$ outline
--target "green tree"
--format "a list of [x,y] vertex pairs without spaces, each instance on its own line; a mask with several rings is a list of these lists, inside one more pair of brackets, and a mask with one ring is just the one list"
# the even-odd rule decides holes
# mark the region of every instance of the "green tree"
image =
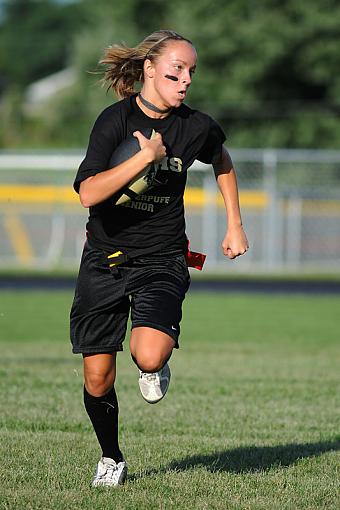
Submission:
[[[70,65],[76,70],[78,78],[74,86],[54,99],[49,106],[47,118],[34,123],[34,130],[27,129],[26,143],[30,143],[30,133],[35,133],[36,143],[85,145],[90,126],[101,109],[116,99],[111,92],[107,94],[98,85],[99,75],[92,74],[105,47],[113,43],[122,41],[133,46],[151,32],[160,28],[171,28],[191,39],[197,48],[199,57],[197,71],[188,99],[189,104],[209,113],[219,121],[227,132],[230,146],[271,147],[314,147],[337,148],[340,134],[340,77],[337,71],[340,66],[340,5],[337,0],[229,0],[174,0],[167,2],[160,0],[127,0],[120,2],[109,0],[84,0],[63,5],[49,0],[5,0],[4,15],[0,22],[0,90],[7,90],[7,97],[15,102],[16,118],[21,118],[18,103],[20,92],[28,83]],[[21,134],[25,132],[25,125],[32,121],[23,115]]]
[[81,4],[61,4],[48,0],[6,0],[3,4],[0,37],[0,69],[1,81],[0,86],[2,90],[14,85],[21,88],[36,80],[61,69],[67,65],[72,47],[74,35],[85,21]]
[[171,20],[179,31],[183,31],[194,40],[199,52],[199,69],[197,77],[199,84],[192,92],[192,99],[195,104],[202,105],[219,119],[226,129],[230,126],[233,145],[276,146],[337,147],[340,129],[339,113],[340,81],[337,71],[340,65],[340,5],[336,0],[299,2],[292,0],[275,1],[271,0],[245,0],[215,1],[201,0],[192,4],[190,9],[186,9],[186,2],[172,0]]

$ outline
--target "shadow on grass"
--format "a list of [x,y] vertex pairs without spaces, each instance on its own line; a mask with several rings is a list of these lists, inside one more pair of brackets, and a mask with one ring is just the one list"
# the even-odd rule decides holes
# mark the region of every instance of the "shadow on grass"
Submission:
[[241,447],[229,450],[217,451],[208,455],[198,455],[190,456],[180,460],[175,460],[163,468],[143,472],[129,477],[131,481],[168,471],[183,471],[202,467],[212,472],[248,473],[267,470],[277,467],[286,467],[294,464],[297,460],[305,458],[318,456],[327,452],[340,450],[340,438],[333,441],[329,441],[313,443],[293,443],[285,445],[255,447],[257,446]]

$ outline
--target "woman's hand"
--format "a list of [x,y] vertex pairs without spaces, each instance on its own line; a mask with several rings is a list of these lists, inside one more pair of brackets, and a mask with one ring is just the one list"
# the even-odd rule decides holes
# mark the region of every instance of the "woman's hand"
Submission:
[[231,259],[235,258],[246,253],[249,248],[248,240],[241,224],[236,226],[229,226],[227,232],[222,243],[222,247],[224,255]]
[[148,158],[150,159],[150,163],[155,162],[160,162],[166,155],[166,149],[163,143],[162,137],[160,133],[156,133],[152,139],[147,138],[139,131],[135,131],[133,134],[138,140],[141,150],[148,154]]
[[164,145],[160,134],[156,133],[152,140],[143,136],[141,132],[137,131],[133,133],[138,140],[141,150],[126,160],[112,168],[89,177],[81,182],[79,192],[81,204],[87,208],[102,202],[110,197],[125,186],[149,165],[154,162],[160,162],[166,155],[166,149]]

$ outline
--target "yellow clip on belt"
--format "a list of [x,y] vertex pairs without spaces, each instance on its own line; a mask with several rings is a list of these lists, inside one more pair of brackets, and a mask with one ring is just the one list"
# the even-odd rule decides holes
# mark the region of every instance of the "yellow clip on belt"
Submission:
[[[117,258],[118,260],[110,264],[109,263],[109,267],[113,267],[118,265],[125,261],[125,257],[123,253],[124,252],[118,251],[112,254],[107,256],[108,259]],[[119,259],[120,258],[120,261]]]

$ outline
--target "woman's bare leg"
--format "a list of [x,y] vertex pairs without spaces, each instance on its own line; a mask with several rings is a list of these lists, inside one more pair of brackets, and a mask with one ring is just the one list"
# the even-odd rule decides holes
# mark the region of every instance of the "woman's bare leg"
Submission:
[[130,341],[130,351],[138,366],[142,371],[151,373],[160,371],[170,357],[175,344],[175,342],[170,336],[163,332],[149,327],[135,327],[132,331]]
[[116,375],[116,352],[111,353],[89,354],[83,354],[84,376],[85,388],[91,395],[99,397],[106,394],[111,389],[114,384]]

